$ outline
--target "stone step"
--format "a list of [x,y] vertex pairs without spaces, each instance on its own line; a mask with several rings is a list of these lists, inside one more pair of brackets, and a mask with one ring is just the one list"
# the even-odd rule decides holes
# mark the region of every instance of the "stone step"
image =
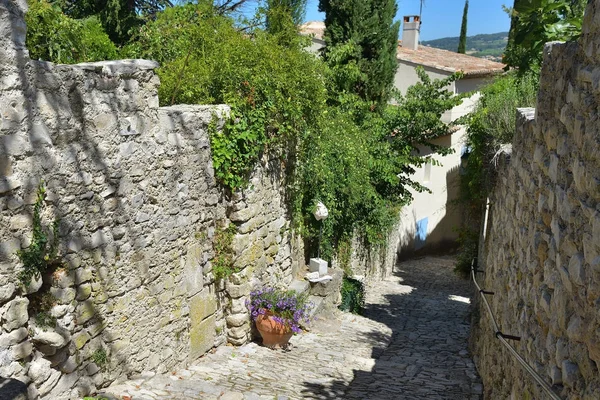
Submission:
[[308,281],[304,280],[295,280],[289,285],[288,289],[296,292],[300,294],[303,294],[309,292],[310,288],[310,284]]
[[311,323],[315,318],[318,315],[323,311],[325,304],[324,297],[311,295],[308,297],[308,301],[313,304],[313,306],[310,311],[308,316],[309,322],[308,324],[301,322],[300,327],[307,331],[310,331],[310,327]]

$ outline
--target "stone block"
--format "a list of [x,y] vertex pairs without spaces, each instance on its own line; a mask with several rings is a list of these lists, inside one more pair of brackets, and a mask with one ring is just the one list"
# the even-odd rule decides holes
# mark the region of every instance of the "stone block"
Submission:
[[[0,306],[5,303],[12,298],[16,290],[16,287],[14,283],[10,282],[9,282],[2,285],[0,285]],[[2,270],[4,266],[0,266],[0,270]]]
[[56,298],[59,303],[64,304],[69,304],[75,299],[76,295],[76,290],[73,288],[68,288],[60,289],[62,288],[51,287],[50,292],[54,298]]
[[11,331],[21,327],[27,323],[29,315],[28,314],[28,310],[29,300],[26,298],[20,297],[11,301],[8,305],[5,313],[2,317],[3,322],[2,324],[2,328],[7,331]]
[[12,347],[12,355],[15,360],[20,360],[25,358],[32,354],[33,350],[33,345],[29,341],[25,341]]
[[250,291],[250,284],[246,283],[239,285],[232,284],[229,280],[226,284],[226,289],[229,295],[232,299],[236,299],[249,295]]
[[93,318],[96,312],[94,305],[90,300],[85,300],[87,301],[82,302],[77,305],[76,312],[76,322],[78,325],[82,325],[89,321],[89,320]]
[[77,349],[79,350],[83,348],[83,347],[91,338],[87,331],[81,331],[73,336],[72,341]]
[[256,241],[248,248],[241,253],[234,262],[234,267],[241,269],[246,267],[251,266],[264,255],[264,244],[262,240]]
[[227,326],[231,328],[234,327],[239,327],[245,324],[245,323],[248,324],[250,320],[250,315],[246,313],[244,314],[236,314],[227,316],[226,319]]
[[188,248],[186,257],[182,281],[187,295],[192,296],[201,291],[204,285],[203,276],[204,276],[202,262],[203,264],[203,250],[201,245],[193,245]]
[[568,360],[562,361],[562,380],[563,384],[569,387],[574,388],[576,384],[580,377],[579,369],[578,365]]
[[319,258],[311,258],[309,264],[309,271],[312,272],[318,272],[320,276],[323,276],[327,274],[328,268],[328,262]]
[[325,282],[311,283],[310,295],[325,297],[335,294],[339,293],[341,288],[343,275],[343,271],[339,269],[332,269],[329,271],[329,275],[332,276],[332,280]]
[[213,347],[216,334],[216,319],[214,315],[197,324],[192,324],[190,329],[189,350],[189,356],[190,360],[194,360],[209,351]]
[[14,330],[9,333],[5,333],[0,335],[0,348],[6,348],[10,346],[14,345],[22,341],[27,337],[28,333],[27,329],[24,327]]
[[189,313],[192,327],[198,325],[205,319],[214,314],[217,310],[217,302],[215,294],[210,293],[208,289],[204,289],[202,292],[192,297],[189,302]]
[[58,333],[53,331],[42,331],[37,333],[36,333],[32,339],[34,342],[56,348],[60,348],[64,347],[67,343],[67,339]]

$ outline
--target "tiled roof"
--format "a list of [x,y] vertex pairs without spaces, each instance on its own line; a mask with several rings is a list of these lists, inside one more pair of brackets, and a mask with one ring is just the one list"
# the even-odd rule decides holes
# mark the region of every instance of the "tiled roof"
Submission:
[[[415,64],[453,73],[461,71],[468,77],[488,76],[503,73],[504,64],[472,56],[435,48],[426,46],[419,45],[418,51],[402,47],[400,40],[399,42],[397,56],[398,60],[409,62]],[[312,21],[304,24],[300,27],[301,34],[312,35],[317,39],[322,40],[325,27],[324,21]]]
[[465,76],[473,77],[478,76],[485,76],[503,73],[504,64],[472,56],[426,46],[419,45],[418,51],[402,47],[400,40],[397,52],[397,58],[400,60],[437,69],[454,73],[462,70]]
[[325,25],[323,21],[310,21],[300,26],[300,32],[305,35],[313,35],[317,39],[322,40],[325,28]]

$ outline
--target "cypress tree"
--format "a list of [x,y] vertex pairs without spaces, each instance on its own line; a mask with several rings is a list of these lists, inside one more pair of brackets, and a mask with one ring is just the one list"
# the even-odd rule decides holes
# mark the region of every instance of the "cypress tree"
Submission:
[[467,18],[469,2],[470,1],[466,0],[463,13],[461,29],[458,49],[458,53],[460,53],[465,54],[466,50],[467,30]]
[[[324,35],[326,46],[323,52],[324,59],[330,64],[344,64],[357,68],[361,72],[355,78],[351,88],[337,88],[342,91],[349,90],[358,95],[365,100],[376,105],[384,105],[389,100],[397,66],[396,54],[398,41],[399,23],[393,21],[397,11],[396,0],[319,0],[319,11],[324,12],[326,29]],[[336,48],[343,50],[336,52]]]

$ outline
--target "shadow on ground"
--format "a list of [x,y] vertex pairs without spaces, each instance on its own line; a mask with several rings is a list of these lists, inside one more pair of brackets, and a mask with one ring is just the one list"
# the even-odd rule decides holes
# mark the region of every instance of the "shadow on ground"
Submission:
[[467,350],[470,325],[469,317],[470,311],[469,297],[472,292],[470,282],[457,277],[453,272],[453,260],[449,258],[424,258],[398,264],[395,269],[394,276],[379,285],[392,285],[383,291],[391,294],[377,295],[377,288],[373,289],[364,313],[365,317],[384,324],[392,330],[391,337],[378,331],[365,332],[359,340],[388,345],[373,347],[371,356],[376,360],[370,372],[354,368],[354,379],[348,384],[340,380],[318,383],[305,382],[302,397],[313,399],[374,399],[455,399],[481,399],[481,384],[473,363]]

